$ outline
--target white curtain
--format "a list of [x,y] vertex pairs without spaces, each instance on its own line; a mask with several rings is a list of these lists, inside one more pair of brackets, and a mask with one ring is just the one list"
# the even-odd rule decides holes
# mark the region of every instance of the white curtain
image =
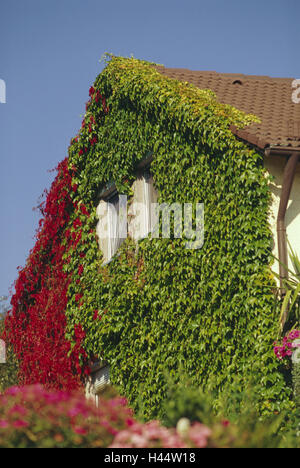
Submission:
[[117,251],[119,238],[118,231],[118,221],[119,203],[119,199],[118,195],[113,196],[108,202],[108,226],[109,230],[108,234],[109,240],[108,238],[109,244],[109,257],[111,258],[115,253]]
[[144,188],[143,192],[144,194],[144,201],[143,199],[144,206],[143,208],[144,212],[143,221],[144,219],[143,226],[143,237],[146,237],[151,231],[151,204],[152,200],[151,193],[151,183],[152,179],[149,173],[145,172],[144,179]]
[[150,170],[146,170],[144,174],[144,201],[145,209],[144,218],[145,236],[148,236],[149,233],[152,233],[153,238],[154,232],[157,228],[158,218],[157,207],[157,203],[158,195],[153,182],[153,178],[150,172]]
[[[126,237],[123,224],[127,220],[120,220],[120,198],[118,194],[115,194],[112,198],[108,200],[108,222],[109,230],[108,234],[109,238],[109,256],[110,258],[115,254],[122,243]],[[124,210],[126,210],[126,206],[123,206],[121,202],[122,208],[122,214],[124,217]]]

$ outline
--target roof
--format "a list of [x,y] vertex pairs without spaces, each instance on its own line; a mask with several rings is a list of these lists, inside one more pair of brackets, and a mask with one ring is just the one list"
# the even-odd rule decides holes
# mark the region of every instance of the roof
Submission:
[[292,96],[293,90],[292,86],[293,78],[274,78],[266,76],[260,76],[237,74],[218,73],[214,71],[192,71],[187,69],[167,68],[157,65],[156,69],[165,76],[182,81],[191,83],[202,89],[210,89],[216,93],[218,100],[222,103],[231,105],[238,109],[255,115],[260,118],[261,124],[254,123],[242,129],[231,126],[231,130],[240,138],[262,149],[272,146],[278,146],[300,148],[300,104],[293,103]]

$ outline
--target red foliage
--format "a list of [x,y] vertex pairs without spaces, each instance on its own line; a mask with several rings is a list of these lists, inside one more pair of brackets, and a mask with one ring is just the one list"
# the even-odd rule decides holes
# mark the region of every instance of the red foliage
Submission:
[[[37,241],[29,256],[26,266],[19,271],[19,276],[15,283],[15,293],[11,302],[12,308],[6,320],[5,339],[12,344],[15,353],[20,363],[20,380],[23,385],[39,382],[49,388],[64,389],[74,389],[80,385],[80,375],[79,358],[81,354],[85,357],[82,345],[84,334],[82,330],[75,336],[76,344],[70,356],[70,344],[65,337],[66,320],[65,313],[67,302],[67,292],[71,279],[63,270],[63,255],[69,247],[77,243],[81,233],[77,234],[75,239],[65,236],[65,230],[70,219],[70,214],[75,207],[70,197],[72,190],[72,175],[68,169],[67,158],[59,164],[57,169],[58,173],[52,185],[42,210],[44,217],[40,222],[36,237]],[[67,246],[62,243],[63,238],[67,239]]]

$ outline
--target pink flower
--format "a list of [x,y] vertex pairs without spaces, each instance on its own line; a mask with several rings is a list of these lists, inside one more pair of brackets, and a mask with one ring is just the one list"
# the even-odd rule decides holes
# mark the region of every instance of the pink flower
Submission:
[[11,396],[15,396],[21,393],[22,389],[20,387],[14,386],[12,387],[11,387],[6,390],[6,394]]
[[189,432],[189,437],[191,441],[195,443],[196,447],[200,448],[204,448],[207,446],[208,440],[212,433],[212,432],[209,428],[204,425],[200,423],[194,423]]
[[21,405],[16,404],[9,410],[9,414],[13,414],[15,413],[19,414],[23,416],[26,414],[27,414],[27,410]]
[[18,428],[27,427],[29,425],[28,422],[27,422],[23,420],[19,419],[19,420],[14,421],[12,425],[14,426],[12,427]]
[[81,409],[78,407],[73,407],[75,408],[71,408],[68,412],[68,416],[72,418],[73,418],[81,414]]
[[75,426],[73,429],[76,434],[84,435],[87,434],[87,430],[84,428],[80,426]]
[[146,437],[142,435],[138,434],[133,434],[130,440],[133,447],[140,448],[147,448],[148,446],[148,441]]
[[222,419],[221,424],[225,427],[226,427],[230,425],[230,424],[229,420],[225,420],[227,419],[223,420]]
[[[300,330],[293,330],[289,332],[289,334],[284,337],[282,341],[282,346],[277,346],[279,345],[274,346],[274,352],[277,358],[280,360],[288,356],[289,357],[293,354],[293,350],[298,347],[300,347],[300,340],[297,339],[300,337]],[[299,340],[299,345],[298,343]]]
[[131,418],[127,418],[129,419],[126,419],[126,425],[129,427],[133,425],[134,425],[135,421]]
[[294,340],[300,337],[300,330],[292,330],[288,335],[288,339],[290,340]]

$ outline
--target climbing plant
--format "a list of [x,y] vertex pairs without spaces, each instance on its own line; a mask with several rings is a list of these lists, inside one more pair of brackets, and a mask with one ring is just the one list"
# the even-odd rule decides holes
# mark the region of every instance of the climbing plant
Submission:
[[[255,374],[261,379],[261,412],[276,411],[289,404],[290,390],[286,385],[272,349],[278,320],[272,288],[274,284],[269,268],[271,260],[271,233],[268,224],[270,193],[261,155],[236,138],[229,129],[231,124],[242,127],[256,121],[255,117],[218,102],[214,92],[162,76],[154,64],[130,58],[108,57],[106,66],[91,88],[81,129],[70,144],[64,179],[68,180],[68,202],[55,219],[61,219],[61,225],[53,228],[55,243],[51,240],[48,244],[59,249],[59,269],[55,268],[49,251],[39,246],[35,268],[42,271],[50,294],[50,278],[58,280],[57,271],[61,271],[65,286],[63,304],[59,305],[61,340],[68,349],[67,369],[76,373],[75,361],[83,374],[88,371],[88,361],[101,358],[110,364],[112,382],[146,418],[161,416],[161,403],[166,392],[168,377],[176,381],[185,372],[193,383],[217,394],[239,376],[241,389],[249,376]],[[150,152],[154,155],[151,167],[160,202],[203,202],[205,209],[205,240],[202,249],[189,250],[185,248],[185,239],[142,239],[137,243],[129,238],[122,245],[118,255],[108,264],[104,265],[95,230],[97,221],[96,210],[101,190],[111,181],[115,183],[119,193],[130,195],[138,163]],[[30,327],[32,310],[37,306],[37,290],[42,291],[44,283],[35,273],[34,280],[22,271],[22,292],[17,287],[10,324],[10,331],[17,320],[16,342]],[[29,370],[36,366],[33,360],[23,370],[29,380]],[[53,343],[59,347],[57,339],[52,336]],[[51,297],[51,302],[55,314],[57,310]],[[45,373],[49,364],[42,363]],[[25,271],[32,262],[32,254]],[[71,385],[73,377],[66,380]]]
[[[79,365],[79,353],[84,352],[81,348],[82,332],[80,325],[75,328],[75,335],[76,345],[70,355],[70,342],[65,339],[67,292],[71,277],[63,272],[63,254],[66,248],[63,242],[65,229],[69,221],[70,213],[74,208],[70,195],[72,191],[72,175],[67,166],[67,158],[57,167],[57,175],[44,203],[40,207],[43,214],[36,237],[36,243],[29,256],[25,267],[20,269],[18,278],[15,284],[15,291],[11,303],[12,307],[6,318],[5,325],[4,338],[13,349],[19,363],[19,384],[41,383],[50,388],[63,388],[68,389],[75,388],[80,385],[81,369]],[[66,247],[71,248],[72,242]]]

